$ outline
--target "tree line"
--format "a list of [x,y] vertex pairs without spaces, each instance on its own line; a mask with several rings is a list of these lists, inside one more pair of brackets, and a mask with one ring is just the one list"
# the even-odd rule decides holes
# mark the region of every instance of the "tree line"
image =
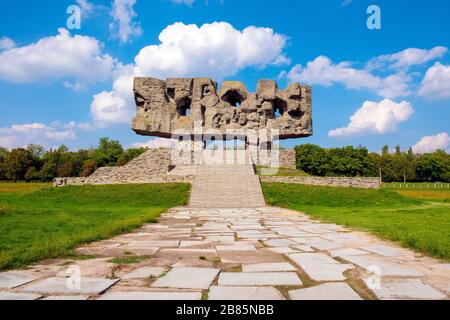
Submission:
[[[388,146],[384,146],[381,153],[370,152],[363,146],[358,147],[348,146],[340,148],[325,148],[312,144],[303,144],[295,147],[297,163],[297,168],[309,174],[319,176],[381,176],[384,182],[420,181],[431,182],[450,182],[450,155],[441,150],[426,154],[414,154],[411,148],[404,152],[397,145],[395,152],[391,153]],[[98,167],[123,165],[145,152],[147,148],[136,148],[124,149],[119,141],[101,138],[98,146],[88,149],[81,149],[77,151],[71,151],[64,145],[56,149],[45,150],[41,145],[31,144],[26,147],[9,150],[0,147],[0,180],[19,181],[51,181],[56,177],[67,177],[90,176]]]
[[56,149],[51,149],[46,151],[41,145],[31,144],[24,148],[18,148],[10,150],[0,147],[0,180],[19,181],[41,181],[46,182],[51,181],[56,177],[69,177],[90,176],[98,167],[124,165],[147,150],[144,148],[131,148],[125,150],[118,141],[105,138],[101,138],[97,147],[75,151],[70,151],[64,144]]
[[358,147],[348,146],[340,148],[323,148],[317,145],[311,144],[303,144],[295,147],[297,163],[297,167],[309,174],[320,176],[381,176],[384,182],[450,182],[450,155],[442,150],[438,150],[432,153],[422,154],[415,154],[410,147],[406,152],[401,150],[399,146],[395,147],[395,152],[391,153],[387,145],[382,148],[381,153],[370,152],[364,147],[360,146]]

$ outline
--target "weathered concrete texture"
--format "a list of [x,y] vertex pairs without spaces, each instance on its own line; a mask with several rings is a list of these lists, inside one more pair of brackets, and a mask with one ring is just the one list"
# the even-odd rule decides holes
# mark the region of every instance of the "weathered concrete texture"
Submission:
[[279,129],[281,139],[303,137],[312,135],[312,98],[311,87],[292,82],[284,91],[279,90],[275,80],[259,80],[256,93],[250,93],[240,81],[225,81],[219,90],[215,81],[205,78],[172,78],[165,81],[153,78],[134,78],[134,91],[137,108],[136,115],[132,123],[133,130],[138,134],[165,137],[170,137],[174,130],[184,129],[192,134],[196,123],[206,130],[214,129],[225,135],[227,129],[237,130],[256,129]]
[[379,288],[373,290],[377,297],[381,299],[395,300],[400,299],[404,300],[423,299],[445,299],[446,295],[417,279],[397,279],[393,280],[386,280],[382,281]]
[[344,283],[327,283],[316,286],[308,288],[289,291],[289,295],[292,300],[363,300],[348,284]]
[[260,176],[261,182],[274,183],[289,183],[293,184],[314,185],[320,186],[343,187],[371,188],[379,189],[381,185],[379,177],[328,177],[306,176]]
[[288,254],[289,258],[299,265],[308,275],[312,279],[318,281],[337,281],[346,279],[343,274],[343,272],[352,268],[353,266],[349,264],[342,264],[330,257],[321,253],[296,253],[294,254]]
[[62,278],[54,277],[43,280],[36,282],[25,287],[22,291],[29,292],[49,293],[68,294],[74,295],[83,294],[97,294],[101,293],[105,291],[120,280],[114,280],[98,278],[91,278],[81,277],[80,286],[78,287],[76,283],[72,281],[68,278]]
[[222,272],[219,277],[218,285],[223,286],[287,286],[291,285],[294,286],[298,286],[303,285],[301,281],[298,277],[296,273],[292,272],[247,272],[237,273],[233,272],[227,273]]
[[282,296],[275,288],[271,287],[238,287],[216,286],[212,286],[209,291],[208,300],[267,300],[283,300]]
[[107,293],[97,300],[201,300],[201,292],[146,292],[142,291],[140,292],[135,291],[131,292],[113,292]]
[[208,289],[210,285],[214,279],[220,271],[219,269],[205,268],[174,268],[164,276],[158,279],[152,286],[153,287],[185,288],[190,289]]
[[12,288],[17,287],[30,282],[38,278],[37,276],[33,276],[32,274],[24,272],[16,271],[18,272],[12,271],[8,271],[10,272],[4,272],[0,273],[0,288],[5,288],[9,289]]
[[41,295],[29,293],[15,292],[0,291],[0,301],[13,300],[36,300],[40,298],[42,296]]

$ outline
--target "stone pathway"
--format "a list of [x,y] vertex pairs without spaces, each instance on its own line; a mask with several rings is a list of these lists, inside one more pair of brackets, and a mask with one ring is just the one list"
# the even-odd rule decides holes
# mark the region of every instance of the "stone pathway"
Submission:
[[[78,248],[77,253],[89,259],[77,260],[62,259],[50,260],[30,267],[26,270],[0,273],[0,300],[9,299],[99,299],[114,300],[118,299],[179,300],[220,299],[263,300],[300,299],[449,299],[450,289],[450,265],[397,246],[362,232],[355,232],[334,224],[319,223],[298,212],[270,207],[247,209],[220,208],[198,209],[181,207],[170,210],[163,215],[158,224],[148,224],[131,233]],[[116,258],[124,258],[122,264]]]

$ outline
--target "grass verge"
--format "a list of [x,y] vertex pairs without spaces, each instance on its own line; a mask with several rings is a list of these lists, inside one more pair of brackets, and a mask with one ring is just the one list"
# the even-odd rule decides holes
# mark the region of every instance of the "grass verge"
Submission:
[[412,197],[406,197],[394,191],[386,190],[308,186],[293,184],[269,183],[263,183],[263,191],[268,204],[305,212],[310,216],[327,222],[331,222],[371,232],[381,237],[396,241],[402,245],[430,255],[436,257],[450,260],[450,204],[444,201],[428,201]]
[[190,188],[188,184],[147,184],[145,185],[125,185],[68,187],[62,188],[45,188],[37,191],[11,192],[0,193],[0,207],[3,212],[0,216],[0,270],[22,267],[30,263],[49,258],[71,255],[75,247],[81,244],[108,238],[134,229],[145,223],[156,221],[160,214],[169,208],[186,204]]

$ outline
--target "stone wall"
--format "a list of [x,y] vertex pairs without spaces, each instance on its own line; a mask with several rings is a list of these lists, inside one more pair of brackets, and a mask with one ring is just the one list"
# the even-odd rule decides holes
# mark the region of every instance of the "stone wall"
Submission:
[[290,149],[288,150],[281,150],[279,151],[280,155],[280,160],[279,166],[285,168],[296,169],[296,154],[295,150]]
[[274,183],[287,183],[309,185],[340,187],[372,188],[377,189],[381,187],[380,179],[377,177],[324,177],[308,176],[304,177],[298,176],[261,176],[260,178],[261,182]]
[[171,166],[171,153],[170,149],[150,149],[140,156],[134,159],[124,166],[110,167],[102,167],[96,170],[91,176],[79,178],[70,177],[54,178],[54,187],[60,187],[70,185],[95,185],[118,184],[154,183],[185,182],[192,182],[194,176],[180,176],[168,175],[170,164]]

